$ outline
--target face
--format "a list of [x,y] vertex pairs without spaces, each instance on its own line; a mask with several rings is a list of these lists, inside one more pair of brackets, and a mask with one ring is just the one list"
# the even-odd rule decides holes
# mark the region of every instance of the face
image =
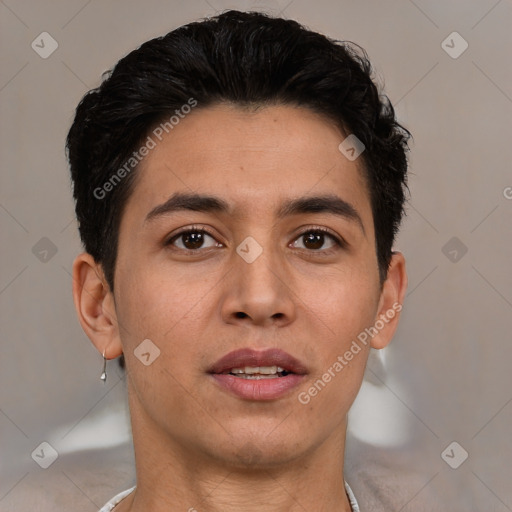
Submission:
[[[354,342],[389,306],[379,280],[371,207],[368,191],[357,161],[350,161],[337,149],[344,136],[333,124],[309,110],[287,106],[272,106],[249,112],[234,106],[221,105],[193,111],[155,146],[139,167],[136,185],[122,216],[115,276],[115,314],[120,331],[111,344],[119,343],[125,355],[132,411],[139,411],[133,421],[156,426],[172,443],[215,461],[242,465],[254,460],[270,465],[297,457],[344,433],[345,418],[361,384],[370,344],[358,343],[359,351],[354,350]],[[290,375],[228,375],[231,369],[274,365],[290,371]],[[218,360],[238,349],[231,360]],[[343,357],[352,348],[352,358]]]

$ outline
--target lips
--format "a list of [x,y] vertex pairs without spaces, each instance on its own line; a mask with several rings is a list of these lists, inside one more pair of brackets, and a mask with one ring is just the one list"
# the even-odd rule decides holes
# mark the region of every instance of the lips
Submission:
[[216,362],[208,371],[214,383],[225,393],[247,401],[268,401],[280,399],[290,394],[292,389],[297,387],[303,380],[308,372],[305,365],[289,354],[279,349],[269,349],[261,351],[250,349],[239,349],[226,355]]
[[279,349],[267,349],[263,351],[259,351],[248,349],[240,349],[229,353],[216,362],[208,371],[208,373],[215,374],[223,374],[228,373],[234,369],[248,367],[280,367],[284,372],[302,375],[307,374],[307,369],[305,365],[289,354]]

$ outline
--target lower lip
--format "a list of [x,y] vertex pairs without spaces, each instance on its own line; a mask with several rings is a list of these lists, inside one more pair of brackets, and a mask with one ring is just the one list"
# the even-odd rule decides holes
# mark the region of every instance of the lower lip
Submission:
[[292,389],[299,385],[305,376],[296,374],[290,374],[283,377],[273,378],[267,378],[255,380],[242,378],[229,374],[211,374],[217,383],[223,388],[229,392],[243,399],[255,401],[275,400],[285,395]]

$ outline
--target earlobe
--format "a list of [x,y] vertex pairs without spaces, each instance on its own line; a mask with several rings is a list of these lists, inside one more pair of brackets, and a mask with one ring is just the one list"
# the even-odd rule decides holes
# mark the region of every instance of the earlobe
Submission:
[[73,297],[79,321],[84,331],[101,354],[105,353],[105,358],[110,359],[117,357],[122,354],[122,346],[120,340],[118,325],[113,296],[105,279],[100,265],[95,262],[93,257],[87,253],[81,253],[75,260],[73,264]]
[[377,332],[373,338],[371,344],[372,348],[381,349],[387,346],[390,342],[397,328],[400,315],[407,286],[407,275],[405,265],[405,259],[402,253],[398,252],[393,252],[388,271],[386,280],[383,284],[377,314],[375,320],[374,327]]

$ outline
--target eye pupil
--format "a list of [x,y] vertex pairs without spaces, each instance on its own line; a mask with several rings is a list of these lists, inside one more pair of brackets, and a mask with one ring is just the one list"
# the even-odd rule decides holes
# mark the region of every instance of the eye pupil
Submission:
[[324,234],[320,233],[311,232],[304,235],[304,246],[311,249],[319,249],[323,246],[324,242]]
[[192,233],[187,233],[183,235],[183,245],[188,249],[198,249],[203,245],[204,239],[203,233],[199,232],[190,232]]

